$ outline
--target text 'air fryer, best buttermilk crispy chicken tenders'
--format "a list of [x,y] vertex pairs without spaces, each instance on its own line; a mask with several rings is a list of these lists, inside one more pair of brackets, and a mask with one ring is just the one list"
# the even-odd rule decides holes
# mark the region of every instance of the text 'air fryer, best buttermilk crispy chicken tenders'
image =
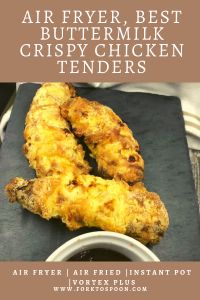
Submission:
[[87,174],[90,169],[87,161],[84,160],[84,153],[82,145],[78,144],[76,139],[70,129],[69,125],[60,113],[60,106],[64,103],[69,100],[69,98],[75,95],[75,91],[72,86],[64,83],[45,83],[37,92],[34,98],[31,106],[26,118],[26,122],[25,126],[24,135],[26,142],[24,146],[24,152],[29,161],[31,167],[35,169],[37,176],[39,177],[70,172],[74,174]]
[[145,244],[149,243],[154,244],[159,242],[167,228],[169,222],[167,212],[164,205],[157,194],[148,192],[142,183],[138,183],[131,187],[125,182],[117,180],[107,180],[90,175],[79,175],[76,179],[71,175],[62,175],[58,176],[52,176],[40,178],[28,181],[21,178],[16,178],[7,185],[6,190],[11,202],[17,201],[26,209],[47,219],[58,217],[66,224],[69,229],[74,230],[84,226],[91,227],[98,227],[102,229],[126,234],[135,238]]

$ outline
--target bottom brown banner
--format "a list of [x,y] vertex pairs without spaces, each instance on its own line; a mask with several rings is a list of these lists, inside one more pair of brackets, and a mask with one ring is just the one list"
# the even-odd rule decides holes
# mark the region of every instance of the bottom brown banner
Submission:
[[14,298],[22,300],[43,299],[53,300],[54,299],[77,299],[81,298],[92,299],[120,299],[125,296],[128,299],[134,299],[141,300],[145,299],[152,300],[178,299],[185,300],[190,299],[194,300],[199,299],[199,284],[200,262],[177,262],[147,263],[125,262],[64,262],[60,263],[44,262],[0,262],[0,280],[1,284],[0,297],[3,299],[10,299]]

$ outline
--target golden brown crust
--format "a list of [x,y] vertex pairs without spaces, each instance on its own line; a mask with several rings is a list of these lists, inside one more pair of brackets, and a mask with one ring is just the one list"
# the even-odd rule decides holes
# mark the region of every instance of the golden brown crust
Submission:
[[[81,227],[98,227],[104,230],[119,232],[133,237],[145,244],[149,243],[154,244],[160,241],[169,224],[168,214],[164,205],[157,194],[148,192],[142,183],[137,183],[130,187],[126,182],[135,183],[143,178],[144,163],[139,153],[139,146],[128,127],[111,109],[96,102],[89,101],[79,97],[75,98],[75,90],[71,85],[63,83],[44,83],[37,93],[26,118],[26,123],[24,134],[26,141],[24,148],[25,155],[29,160],[30,164],[36,171],[38,179],[26,180],[16,177],[5,188],[11,202],[17,201],[26,209],[46,219],[58,217],[67,225],[70,230],[75,230]],[[70,121],[77,136],[83,136],[87,144],[97,161],[99,168],[106,176],[115,178],[112,180],[107,180],[87,174],[90,168],[88,164],[84,159],[84,152],[82,146],[78,144],[75,138],[63,116]]]
[[79,137],[83,136],[87,145],[88,146],[97,162],[99,169],[105,177],[120,179],[133,183],[143,179],[144,162],[139,152],[139,147],[138,143],[134,138],[132,132],[124,122],[108,107],[97,102],[88,100],[80,97],[76,97],[61,105],[61,114],[71,123],[74,133]]
[[71,98],[75,96],[75,90],[71,85],[63,83],[44,83],[40,89],[37,92],[34,98],[29,111],[27,115],[24,133],[24,137],[26,142],[23,148],[25,154],[29,162],[31,167],[35,169],[38,177],[71,172],[75,174],[87,174],[90,169],[88,163],[84,159],[84,152],[82,146],[78,144],[73,134],[70,130],[69,125],[60,114],[60,106]]
[[67,225],[69,229],[74,230],[84,226],[91,227],[98,227],[104,230],[113,231],[129,235],[137,239],[145,244],[149,243],[153,244],[158,243],[167,229],[169,222],[168,215],[164,205],[157,194],[148,192],[142,183],[138,183],[131,187],[123,181],[111,180],[107,180],[90,175],[80,175],[76,178],[71,175],[63,175],[61,176],[55,176],[45,177],[28,181],[21,178],[16,178],[6,186],[6,191],[11,202],[18,201],[25,208],[36,214],[38,214],[44,218],[49,219],[53,217],[59,217]]

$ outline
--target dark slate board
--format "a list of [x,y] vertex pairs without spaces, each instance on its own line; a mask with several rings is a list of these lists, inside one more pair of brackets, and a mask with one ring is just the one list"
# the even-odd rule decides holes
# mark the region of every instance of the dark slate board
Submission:
[[[145,183],[149,190],[159,193],[164,201],[169,212],[170,220],[170,227],[160,244],[151,248],[162,261],[200,261],[200,231],[198,210],[188,153],[180,102],[178,98],[150,94],[136,93],[125,93],[107,89],[79,88],[78,91],[81,96],[85,96],[90,99],[95,99],[109,106],[129,125],[140,144],[145,163]],[[18,204],[13,205],[8,202],[4,194],[3,187],[10,179],[16,176],[27,178],[34,178],[34,171],[28,167],[28,163],[22,153],[24,119],[34,95],[39,85],[31,84],[24,84],[19,88],[10,121],[7,130],[6,138],[1,151],[0,170],[1,181],[0,196],[0,260],[21,260],[40,261],[44,260],[60,245],[75,236],[96,229],[84,229],[74,232],[68,231],[63,223],[58,220],[47,221],[22,209]]]

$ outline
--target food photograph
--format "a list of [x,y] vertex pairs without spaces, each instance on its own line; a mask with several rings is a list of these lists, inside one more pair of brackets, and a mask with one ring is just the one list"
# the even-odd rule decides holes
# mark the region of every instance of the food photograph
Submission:
[[[199,190],[200,156],[194,145],[200,148],[200,141],[190,129],[191,125],[187,118],[189,113],[185,111],[186,103],[186,95],[189,91],[189,86],[174,84],[149,84],[137,85],[132,89],[133,84],[95,83],[88,84],[61,82],[45,82],[41,83],[20,83],[14,84],[10,105],[5,106],[1,116],[0,181],[0,261],[200,261],[200,228],[198,198]],[[173,94],[173,89],[180,92]],[[180,93],[181,88],[185,93]]]

